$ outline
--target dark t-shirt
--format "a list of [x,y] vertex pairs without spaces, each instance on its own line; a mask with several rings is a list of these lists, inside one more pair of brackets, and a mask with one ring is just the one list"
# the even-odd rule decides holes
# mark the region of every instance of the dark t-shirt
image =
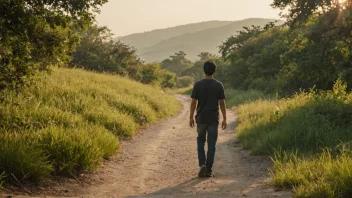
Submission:
[[196,121],[199,124],[208,124],[219,123],[219,100],[221,100],[225,99],[224,88],[222,83],[214,79],[204,79],[195,83],[192,93],[191,97],[194,99],[198,100],[197,110]]

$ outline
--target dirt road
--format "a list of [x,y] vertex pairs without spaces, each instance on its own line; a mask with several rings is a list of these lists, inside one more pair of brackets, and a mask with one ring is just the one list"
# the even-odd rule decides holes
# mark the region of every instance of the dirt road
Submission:
[[189,98],[185,96],[176,96],[183,105],[182,111],[176,116],[142,131],[132,140],[123,142],[121,152],[110,161],[104,163],[102,168],[95,174],[84,176],[81,182],[64,180],[63,184],[44,189],[41,195],[82,197],[291,197],[291,192],[277,192],[265,182],[268,178],[267,171],[271,164],[268,157],[251,156],[248,151],[242,149],[241,144],[236,141],[235,134],[236,116],[232,111],[228,112],[229,128],[224,131],[220,131],[217,148],[214,169],[215,177],[208,179],[197,178],[198,169],[197,164],[196,141],[196,130],[188,127],[189,109]]

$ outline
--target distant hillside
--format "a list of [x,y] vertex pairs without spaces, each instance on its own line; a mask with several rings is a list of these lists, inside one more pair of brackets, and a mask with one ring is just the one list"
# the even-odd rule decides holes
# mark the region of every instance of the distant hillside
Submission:
[[[156,49],[152,49],[142,54],[140,54],[140,57],[144,60],[148,62],[158,61],[160,62],[164,60],[177,52],[178,52],[181,50],[185,52],[202,52],[202,49],[195,46],[191,44],[183,43],[178,43],[170,47],[166,46],[163,48]],[[187,55],[187,58],[190,59],[190,57],[191,56]]]
[[[274,22],[276,20],[274,19],[249,18],[244,20],[232,22],[227,22],[213,21],[187,25],[144,33],[131,35],[121,39],[126,43],[136,47],[141,58],[148,62],[157,61],[161,61],[167,58],[171,55],[181,50],[187,54],[187,58],[193,60],[198,59],[197,55],[201,52],[210,52],[216,54],[218,53],[218,48],[226,39],[232,35],[234,35],[244,27],[253,25],[262,26],[270,22]],[[181,34],[182,31],[186,31],[185,32]],[[149,47],[145,45],[150,44]],[[159,35],[157,40],[157,35]],[[170,38],[163,39],[167,37]]]
[[162,29],[155,30],[147,32],[134,34],[122,37],[121,36],[121,40],[125,43],[133,46],[137,48],[138,49],[142,49],[146,47],[148,47],[157,43],[163,40],[164,40],[177,36],[187,33],[191,33],[204,30],[210,28],[218,27],[226,25],[232,23],[232,21],[210,21],[206,22],[196,23]]

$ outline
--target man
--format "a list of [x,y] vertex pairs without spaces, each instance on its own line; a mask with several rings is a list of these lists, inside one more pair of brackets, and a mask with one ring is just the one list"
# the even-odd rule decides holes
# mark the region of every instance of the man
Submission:
[[[197,112],[196,119],[198,136],[197,139],[198,153],[198,157],[200,169],[198,176],[201,177],[214,177],[212,169],[213,166],[216,148],[216,144],[218,135],[219,117],[219,103],[223,116],[222,127],[223,131],[227,127],[226,116],[226,109],[224,89],[223,84],[213,78],[216,70],[216,64],[208,60],[204,65],[205,78],[195,83],[192,93],[191,97],[192,99],[190,111],[190,127],[194,128],[195,124],[194,113],[197,106]],[[204,147],[207,138],[208,142],[208,150],[206,157]]]

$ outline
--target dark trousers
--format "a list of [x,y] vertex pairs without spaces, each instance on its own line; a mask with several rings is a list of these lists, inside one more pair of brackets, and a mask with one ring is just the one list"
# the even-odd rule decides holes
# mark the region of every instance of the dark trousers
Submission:
[[[210,169],[213,167],[216,148],[216,144],[218,136],[218,125],[217,123],[215,124],[197,124],[197,129],[198,135],[197,139],[198,153],[199,166],[205,165]],[[208,144],[208,148],[207,157],[205,154],[205,145],[206,139]]]

